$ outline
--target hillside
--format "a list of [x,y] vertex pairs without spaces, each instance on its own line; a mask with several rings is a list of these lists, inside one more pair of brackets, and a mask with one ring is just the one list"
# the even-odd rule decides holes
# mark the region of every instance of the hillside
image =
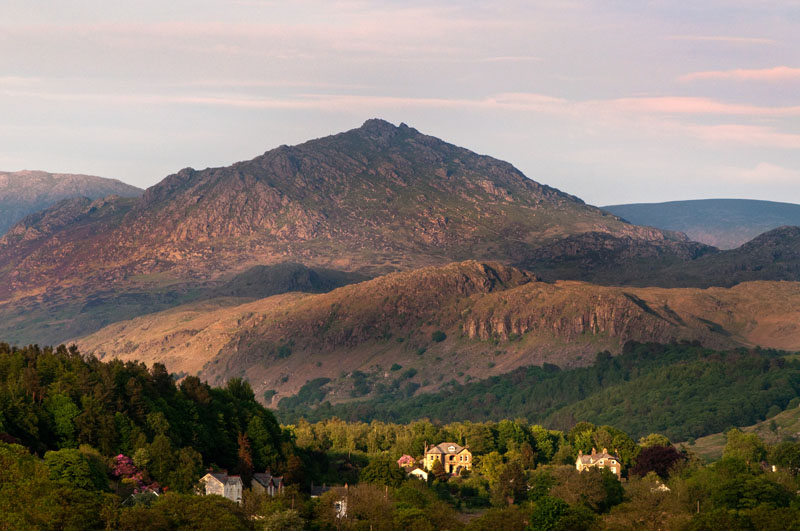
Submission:
[[231,298],[187,305],[110,326],[78,341],[82,350],[101,356],[164,362],[171,372],[201,375],[213,382],[245,375],[259,394],[274,389],[279,397],[297,393],[308,380],[340,377],[355,370],[390,384],[394,365],[413,371],[406,381],[427,392],[454,378],[461,381],[503,373],[525,365],[549,363],[565,366],[588,365],[600,349],[618,352],[626,341],[696,340],[720,348],[748,345],[800,350],[800,283],[776,282],[747,282],[731,288],[682,289],[605,287],[578,282],[544,283],[529,273],[495,263],[467,262],[387,275],[318,295],[292,293],[240,304]]
[[[381,120],[369,120],[360,128],[291,147],[283,145],[251,160],[204,170],[184,169],[148,189],[142,197],[67,201],[24,219],[0,240],[0,336],[12,341],[57,341],[92,331],[104,324],[184,301],[183,294],[206,281],[223,282],[253,266],[292,262],[370,276],[469,258],[519,262],[538,246],[570,235],[591,231],[644,241],[673,241],[679,247],[685,239],[682,235],[631,225],[570,195],[530,180],[510,164],[454,146],[402,124],[398,127]],[[156,301],[155,306],[137,302],[121,310],[109,293],[127,299]],[[95,313],[102,307],[106,319],[100,321],[82,310],[89,304]]]
[[734,249],[764,232],[786,225],[800,225],[800,205],[780,202],[740,199],[707,199],[703,200],[675,201],[660,203],[623,204],[606,206],[602,208],[635,224],[683,232],[691,239],[722,249]]
[[117,180],[86,175],[53,173],[26,170],[17,172],[0,172],[0,237],[4,234],[15,224],[29,214],[43,210],[64,199],[83,198],[96,199],[112,195],[123,197],[138,197],[144,191]]
[[[410,395],[404,386],[395,387],[355,376],[349,376],[354,391],[360,387],[372,388],[368,396],[357,400],[339,401],[335,399],[341,388],[339,381],[311,380],[296,396],[282,399],[278,405],[278,416],[283,423],[294,424],[302,418],[311,421],[335,418],[351,421],[411,422],[422,417],[437,421],[481,422],[505,415],[558,429],[570,429],[580,422],[617,426],[638,439],[657,432],[674,441],[703,436],[737,425],[746,425],[769,416],[800,401],[800,362],[787,356],[785,352],[760,349],[719,351],[684,342],[667,344],[626,342],[621,354],[612,357],[608,352],[598,352],[592,366],[562,369],[552,365],[523,367],[482,380],[468,383],[447,382],[440,391]],[[798,416],[795,411],[793,421],[783,414],[776,417],[775,429],[764,440],[774,444],[793,432]]]
[[[742,431],[756,434],[765,442],[769,444],[777,444],[784,440],[798,440],[800,436],[800,409],[796,401],[792,401],[785,410],[767,419],[748,426],[741,426]],[[726,436],[723,431],[705,436],[684,444],[694,453],[707,461],[713,461],[721,459],[726,442]]]
[[571,279],[603,284],[672,287],[729,287],[744,282],[764,280],[800,281],[800,227],[787,226],[771,230],[735,249],[720,251],[715,248],[694,242],[674,242],[667,240],[655,242],[644,242],[630,238],[598,233],[586,233],[568,237],[537,249],[518,265],[523,268],[533,270],[546,280]]

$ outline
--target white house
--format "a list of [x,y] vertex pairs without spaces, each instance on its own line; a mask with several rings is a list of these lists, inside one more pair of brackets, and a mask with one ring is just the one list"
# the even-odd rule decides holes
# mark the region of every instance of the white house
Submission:
[[594,447],[591,453],[584,455],[580,450],[576,463],[576,469],[581,472],[590,468],[597,468],[601,469],[606,468],[619,477],[621,476],[621,465],[619,457],[608,453],[607,449],[603,447],[603,451],[598,453]]
[[242,500],[242,494],[243,484],[240,476],[230,476],[225,473],[208,473],[199,480],[203,485],[203,490],[202,494],[209,495],[213,494],[222,496],[235,502],[240,504]]

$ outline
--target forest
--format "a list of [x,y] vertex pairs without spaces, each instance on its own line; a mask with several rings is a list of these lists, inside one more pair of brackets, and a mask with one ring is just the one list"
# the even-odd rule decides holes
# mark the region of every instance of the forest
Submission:
[[[800,480],[800,443],[792,439],[768,446],[754,434],[729,428],[723,458],[715,463],[702,463],[686,445],[675,446],[664,433],[630,434],[616,426],[580,421],[563,430],[525,420],[434,422],[424,418],[405,423],[350,422],[336,418],[279,425],[272,413],[258,404],[247,382],[233,378],[222,388],[213,388],[190,376],[178,381],[162,367],[84,357],[74,348],[0,347],[0,529],[459,529],[800,529]],[[209,469],[240,474],[247,488],[254,472],[269,470],[284,477],[286,488],[274,498],[246,489],[240,506],[220,496],[196,496],[197,481]],[[396,461],[403,455],[421,458],[426,445],[446,441],[468,446],[474,457],[473,468],[453,477],[434,467],[427,481],[408,478]],[[616,454],[624,468],[621,480],[607,470],[576,471],[577,454],[605,447]],[[780,359],[773,353],[739,353],[739,358],[760,361]]]
[[[604,351],[597,354],[595,363],[587,367],[564,369],[551,365],[523,367],[509,373],[470,383],[449,382],[438,392],[407,396],[401,383],[402,374],[396,378],[397,385],[377,384],[372,397],[332,405],[324,400],[326,381],[310,380],[296,397],[285,398],[279,403],[278,417],[284,424],[302,418],[314,420],[336,417],[348,420],[377,420],[406,423],[421,418],[429,418],[442,422],[457,420],[483,421],[504,418],[518,418],[560,429],[568,429],[580,420],[613,425],[638,438],[655,430],[678,442],[722,431],[734,426],[750,425],[800,402],[800,362],[785,352],[765,349],[740,349],[724,352],[705,348],[696,343],[665,344],[628,342],[618,357]],[[363,373],[350,374],[355,389],[364,386]]]

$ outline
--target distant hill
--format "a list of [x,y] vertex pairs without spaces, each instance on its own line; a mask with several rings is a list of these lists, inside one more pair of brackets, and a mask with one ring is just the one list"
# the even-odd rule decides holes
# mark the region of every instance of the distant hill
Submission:
[[673,242],[669,241],[647,242],[609,234],[592,232],[570,236],[536,249],[524,260],[515,265],[535,272],[546,280],[579,280],[601,284],[672,287],[730,287],[742,282],[761,280],[800,281],[800,227],[784,226],[764,233],[735,249],[721,251],[709,246],[693,242]]
[[406,371],[415,369],[408,379],[427,392],[452,379],[483,378],[526,365],[546,363],[571,366],[591,364],[599,350],[618,352],[626,341],[696,341],[719,348],[756,345],[787,349],[800,349],[800,282],[745,282],[732,288],[686,289],[611,287],[575,282],[545,283],[529,272],[494,263],[470,261],[391,274],[321,294],[287,294],[238,303],[229,299],[190,304],[116,323],[78,341],[81,351],[102,357],[164,362],[171,372],[198,374],[212,382],[245,375],[258,392],[274,389],[281,396],[297,393],[308,379],[333,378],[357,370],[383,381],[396,363]]
[[142,194],[143,190],[114,179],[86,175],[53,173],[26,170],[15,172],[0,172],[0,236],[7,232],[9,228],[29,214],[45,209],[64,199],[84,197],[91,199],[96,199],[112,195],[124,197],[136,197]]
[[683,232],[692,240],[710,245],[722,249],[734,249],[762,233],[781,226],[790,225],[800,225],[800,204],[741,199],[707,199],[653,203],[623,204],[606,206],[601,208],[636,224]]

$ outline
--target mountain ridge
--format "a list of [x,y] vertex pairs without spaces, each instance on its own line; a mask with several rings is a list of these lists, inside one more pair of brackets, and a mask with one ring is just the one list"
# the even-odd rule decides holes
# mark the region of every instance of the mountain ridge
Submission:
[[53,173],[35,170],[24,170],[15,172],[0,171],[0,237],[18,222],[28,215],[48,208],[62,200],[86,197],[91,200],[114,195],[126,197],[134,197],[142,194],[143,190],[118,180],[81,174]]
[[658,203],[641,203],[609,205],[602,208],[633,223],[646,225],[683,232],[693,240],[727,250],[737,248],[760,234],[784,225],[800,225],[800,205],[792,203],[745,199],[701,199]]
[[626,341],[698,341],[715,348],[759,345],[776,348],[800,349],[800,282],[749,282],[730,288],[646,288],[599,286],[576,281],[542,282],[533,274],[496,263],[468,261],[383,276],[322,294],[286,294],[241,304],[226,299],[223,305],[209,301],[117,323],[77,341],[82,350],[99,356],[164,362],[172,372],[198,374],[212,382],[240,376],[248,378],[259,393],[271,389],[284,396],[297,392],[308,378],[338,378],[341,373],[359,371],[380,374],[393,364],[414,369],[420,376],[414,380],[428,390],[451,378],[482,378],[526,365],[548,363],[569,366],[590,364],[599,350],[618,352]]

